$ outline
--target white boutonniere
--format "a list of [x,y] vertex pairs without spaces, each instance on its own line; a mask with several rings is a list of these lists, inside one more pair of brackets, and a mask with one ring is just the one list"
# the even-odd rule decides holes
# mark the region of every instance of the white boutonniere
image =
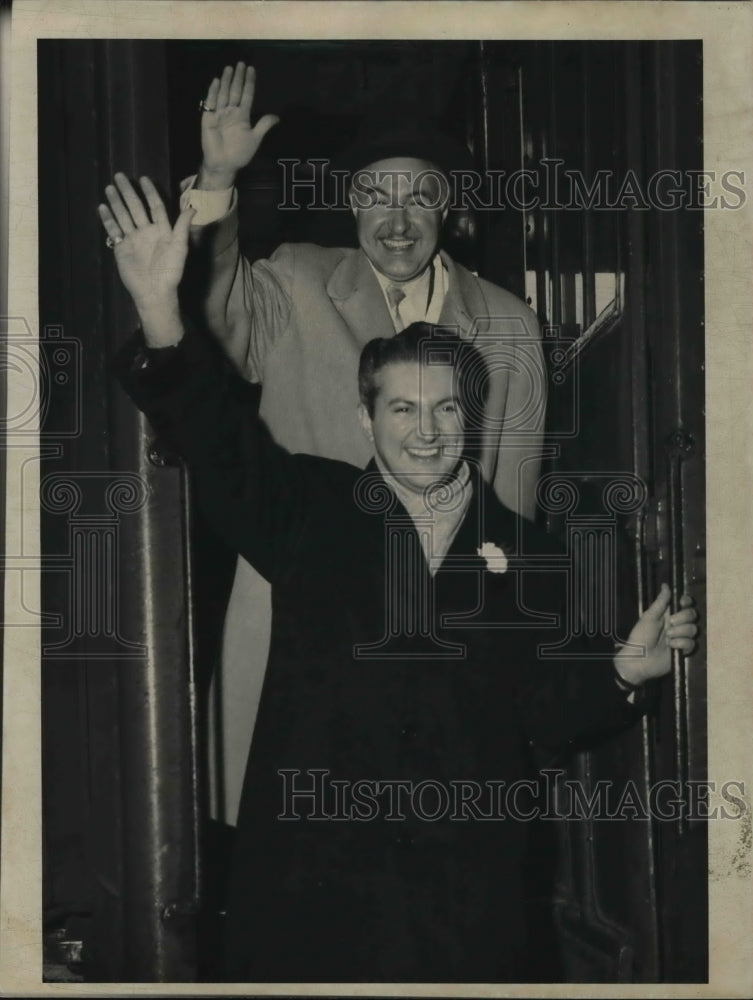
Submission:
[[490,572],[497,573],[506,573],[508,566],[508,560],[504,551],[492,542],[484,542],[481,547],[477,549],[477,554],[486,560],[486,567]]

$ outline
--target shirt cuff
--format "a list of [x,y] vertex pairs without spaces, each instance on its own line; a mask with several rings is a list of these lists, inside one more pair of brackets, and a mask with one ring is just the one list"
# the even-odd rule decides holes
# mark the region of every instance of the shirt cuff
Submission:
[[235,189],[231,188],[215,191],[204,190],[195,188],[196,176],[194,175],[184,182],[180,199],[180,205],[181,211],[190,206],[196,210],[191,222],[192,226],[204,226],[217,221],[227,214],[235,201]]

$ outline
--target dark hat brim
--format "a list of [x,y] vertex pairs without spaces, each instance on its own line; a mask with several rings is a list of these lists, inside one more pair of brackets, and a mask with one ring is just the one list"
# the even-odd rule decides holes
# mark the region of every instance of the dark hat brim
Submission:
[[406,123],[384,129],[363,127],[355,141],[340,153],[333,162],[332,167],[352,174],[379,161],[399,157],[419,159],[429,163],[449,177],[453,171],[473,169],[473,159],[467,148],[460,142],[438,130],[430,127],[419,127]]

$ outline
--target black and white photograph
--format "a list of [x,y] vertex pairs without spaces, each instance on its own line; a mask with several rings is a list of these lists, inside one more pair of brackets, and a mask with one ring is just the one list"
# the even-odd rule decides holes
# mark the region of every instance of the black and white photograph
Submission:
[[751,833],[749,570],[751,311],[751,5],[683,3],[72,3],[49,15],[29,0],[12,5],[5,329],[2,907],[3,991],[208,994],[577,996],[638,985],[645,996],[745,996],[750,985]]

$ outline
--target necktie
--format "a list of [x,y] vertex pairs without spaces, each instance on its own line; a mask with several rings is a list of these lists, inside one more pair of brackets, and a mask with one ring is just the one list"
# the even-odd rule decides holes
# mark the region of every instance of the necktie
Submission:
[[386,292],[391,308],[396,331],[399,332],[403,330],[405,325],[399,311],[399,305],[405,298],[405,292],[397,285],[391,284],[387,286]]

